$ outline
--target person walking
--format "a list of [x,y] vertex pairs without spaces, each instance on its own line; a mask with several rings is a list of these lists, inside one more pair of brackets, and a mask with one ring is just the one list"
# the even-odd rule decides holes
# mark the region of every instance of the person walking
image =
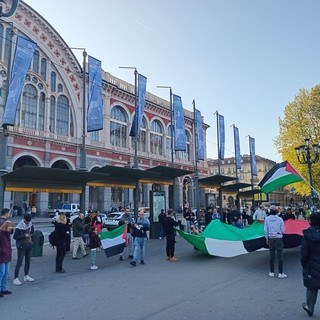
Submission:
[[166,237],[166,250],[167,260],[170,261],[175,262],[179,260],[174,255],[175,253],[175,231],[174,227],[178,226],[179,224],[178,222],[174,220],[173,215],[174,215],[174,211],[172,209],[168,209],[166,219],[165,217],[164,224],[164,230]]
[[55,227],[56,239],[56,261],[55,266],[57,274],[58,273],[64,273],[65,271],[63,268],[63,261],[65,257],[66,253],[66,247],[68,239],[67,228],[67,219],[65,214],[60,212],[59,213],[58,218],[56,219],[54,223]]
[[165,210],[163,209],[161,209],[161,211],[158,216],[160,230],[159,235],[159,239],[163,239],[165,237],[164,226],[164,222],[166,218]]
[[303,231],[303,237],[301,247],[301,263],[303,270],[303,283],[306,288],[306,302],[302,303],[302,307],[310,317],[314,312],[314,307],[316,303],[317,299],[318,291],[320,288],[320,212],[315,212],[310,215],[309,219],[310,223],[310,227]]
[[91,261],[91,265],[90,269],[93,270],[97,270],[98,268],[98,266],[96,264],[97,249],[101,247],[101,242],[100,238],[98,234],[98,229],[97,231],[96,227],[92,226],[89,230],[89,244]]
[[278,278],[286,278],[287,276],[283,271],[283,239],[282,241],[284,230],[284,223],[283,219],[278,216],[278,212],[275,206],[270,206],[270,214],[265,220],[264,229],[266,241],[269,246],[269,251],[270,259],[269,261],[270,265],[270,269],[269,276],[274,277],[274,269],[275,255],[277,251],[278,267],[279,271]]
[[73,250],[72,259],[76,260],[80,259],[77,256],[78,249],[80,245],[80,247],[83,257],[85,257],[88,255],[85,249],[85,247],[83,239],[85,228],[84,219],[84,215],[83,213],[79,213],[78,217],[73,220],[72,225],[74,243],[73,246]]
[[140,209],[138,213],[138,217],[136,222],[134,223],[133,228],[133,235],[134,239],[133,243],[134,247],[133,261],[130,262],[131,265],[135,267],[138,259],[140,259],[142,265],[146,264],[145,263],[144,258],[145,260],[145,250],[147,238],[147,231],[150,230],[150,223],[148,219],[144,217],[144,210]]
[[131,234],[131,229],[133,225],[134,221],[130,214],[130,208],[126,208],[122,217],[121,218],[119,222],[119,226],[125,224],[126,224],[127,230],[127,234],[126,239],[127,245],[122,252],[121,254],[120,252],[119,260],[122,261],[123,261],[123,257],[125,249],[126,247],[127,249],[128,259],[133,259],[133,238]]
[[9,273],[10,263],[12,259],[11,236],[11,234],[13,229],[13,225],[11,221],[7,220],[0,227],[0,284],[1,288],[0,294],[0,298],[4,297],[4,295],[10,295],[12,292],[7,289],[7,281]]
[[22,265],[23,259],[25,259],[24,272],[24,282],[31,282],[35,279],[29,276],[29,272],[31,260],[31,256],[32,244],[34,232],[34,228],[31,221],[32,217],[30,213],[25,213],[22,220],[18,224],[15,229],[13,237],[16,241],[17,253],[17,260],[14,272],[14,276],[13,285],[18,286],[22,284],[19,279],[19,272]]

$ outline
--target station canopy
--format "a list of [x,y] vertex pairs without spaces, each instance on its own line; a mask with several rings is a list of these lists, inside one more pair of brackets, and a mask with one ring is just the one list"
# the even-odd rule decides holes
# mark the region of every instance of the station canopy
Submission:
[[192,174],[192,171],[171,168],[160,166],[147,170],[133,169],[108,165],[103,167],[95,169],[91,172],[85,171],[54,168],[48,168],[32,166],[24,166],[2,176],[5,182],[5,191],[26,192],[45,192],[82,193],[82,187],[86,185],[91,186],[98,186],[126,188],[135,188],[137,182],[146,183],[173,184],[172,178],[188,174]]
[[209,188],[219,188],[223,185],[221,184],[224,183],[236,180],[236,178],[234,177],[222,175],[214,175],[208,177],[199,179],[199,185],[200,187]]

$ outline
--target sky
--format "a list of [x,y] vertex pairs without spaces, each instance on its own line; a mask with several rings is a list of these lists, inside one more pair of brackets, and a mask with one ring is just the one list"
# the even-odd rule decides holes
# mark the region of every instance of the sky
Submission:
[[[134,66],[142,74],[147,77],[147,91],[169,101],[169,90],[156,88],[160,85],[171,86],[174,94],[181,96],[184,108],[192,111],[192,102],[194,98],[196,107],[204,117],[204,122],[210,126],[207,132],[207,158],[217,158],[217,137],[216,112],[224,116],[226,143],[225,157],[234,157],[233,124],[239,129],[241,154],[249,154],[249,136],[255,138],[256,155],[278,162],[282,160],[274,145],[274,140],[279,133],[278,119],[284,117],[284,107],[292,101],[302,88],[310,89],[319,83],[320,75],[320,65],[318,61],[320,57],[320,1],[316,0],[133,0],[96,0],[91,2],[83,0],[26,0],[24,1],[42,15],[63,38],[70,47],[84,47],[89,55],[101,60],[103,69],[116,77],[133,84],[134,80],[133,70],[118,68],[122,66]],[[73,51],[81,64],[83,59],[81,51]]]

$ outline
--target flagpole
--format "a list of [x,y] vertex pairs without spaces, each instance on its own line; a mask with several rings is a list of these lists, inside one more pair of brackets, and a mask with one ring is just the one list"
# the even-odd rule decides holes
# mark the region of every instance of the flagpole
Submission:
[[233,124],[229,127],[233,127],[234,133],[234,142],[235,158],[235,168],[236,178],[236,182],[239,182],[238,173],[236,158],[236,147],[235,132],[235,125]]
[[197,216],[198,223],[200,226],[200,211],[199,192],[199,176],[197,160],[198,160],[198,154],[197,149],[198,149],[197,130],[198,132],[196,117],[196,112],[195,101],[193,98],[192,105],[193,103],[194,123],[194,141],[195,151],[194,153],[195,157],[195,161],[194,180],[194,186],[195,190],[194,195],[196,204]]

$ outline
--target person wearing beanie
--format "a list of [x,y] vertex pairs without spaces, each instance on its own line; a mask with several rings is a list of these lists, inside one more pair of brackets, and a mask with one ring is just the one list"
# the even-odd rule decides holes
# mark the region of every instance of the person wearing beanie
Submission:
[[29,271],[30,267],[31,257],[32,244],[34,232],[34,228],[31,221],[31,214],[25,213],[23,218],[18,224],[15,229],[13,237],[16,241],[17,253],[17,260],[14,272],[14,276],[13,285],[19,286],[22,284],[18,277],[21,266],[22,266],[23,258],[25,259],[24,272],[24,282],[31,282],[35,280],[29,276]]

